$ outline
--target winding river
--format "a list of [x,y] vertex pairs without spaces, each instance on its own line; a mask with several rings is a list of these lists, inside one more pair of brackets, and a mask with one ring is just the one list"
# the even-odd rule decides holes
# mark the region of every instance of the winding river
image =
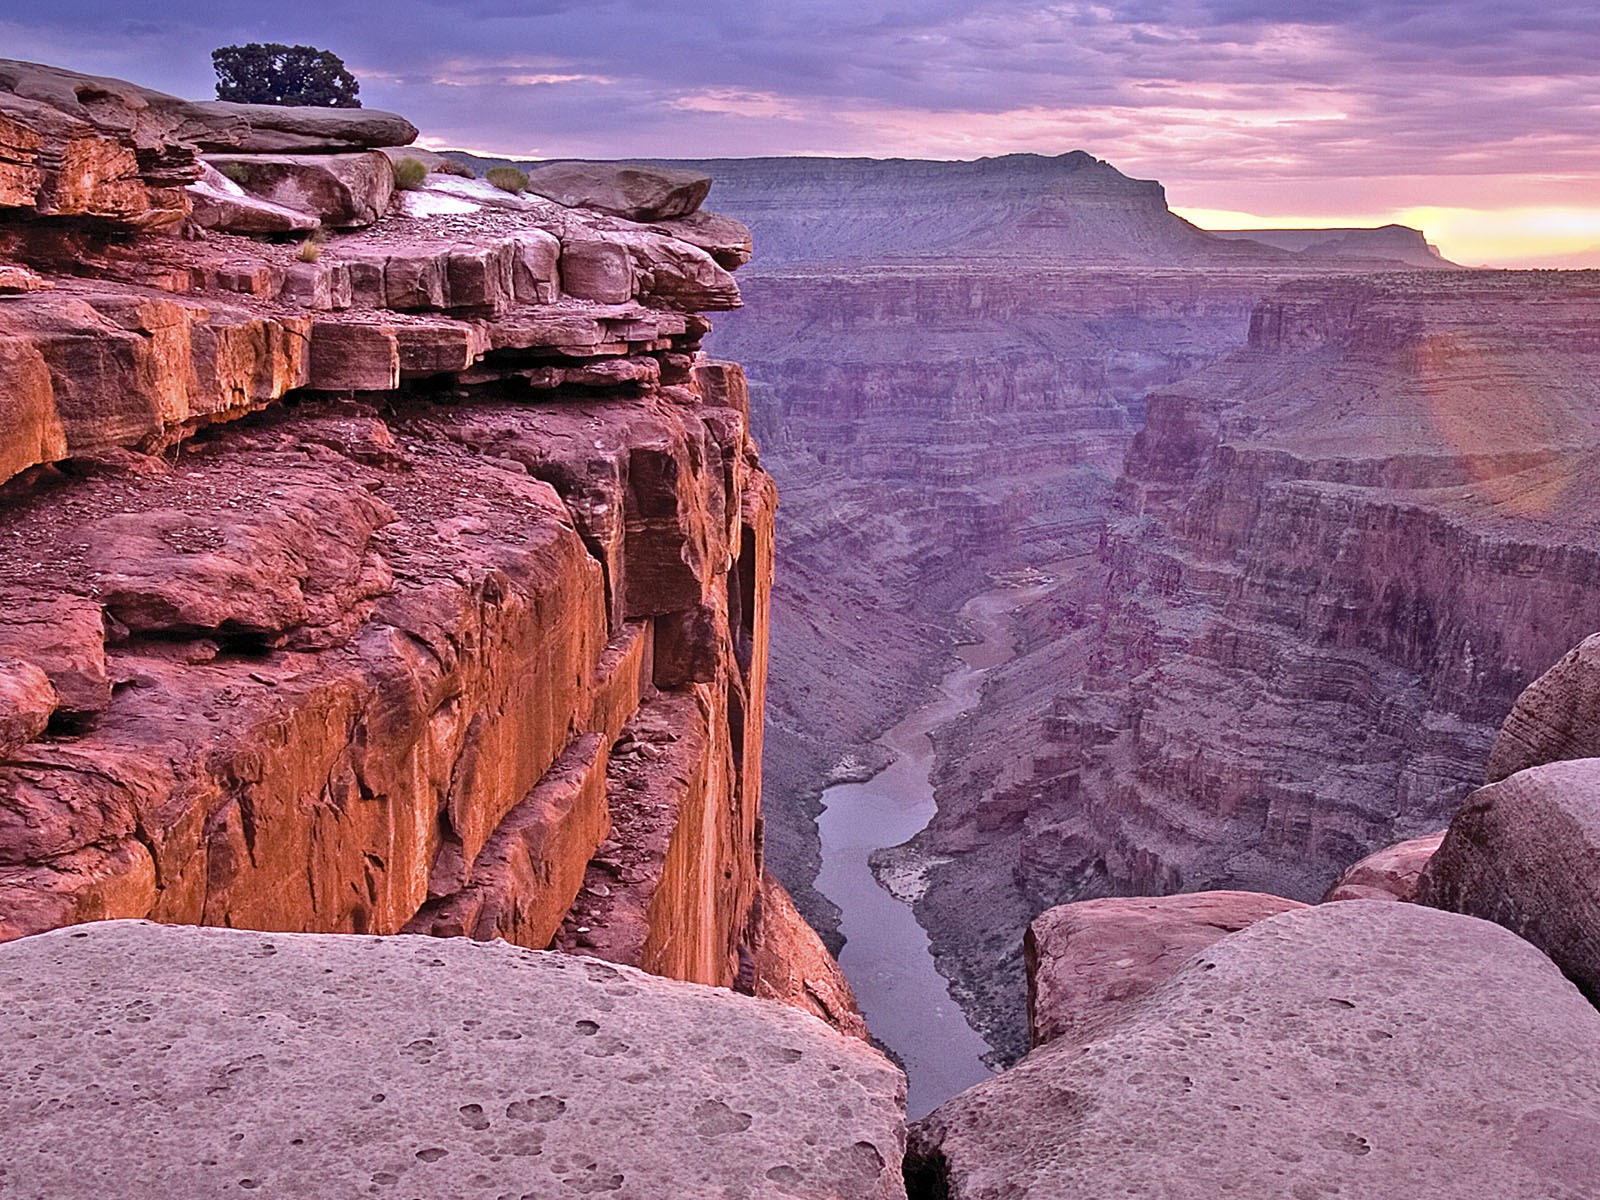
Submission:
[[991,1074],[982,1057],[991,1048],[969,1025],[934,965],[927,936],[909,907],[881,887],[868,866],[873,850],[897,844],[919,832],[936,812],[930,778],[934,755],[930,733],[977,704],[985,671],[1010,659],[1014,649],[1008,613],[1030,593],[1014,588],[985,592],[967,603],[960,612],[982,639],[957,650],[961,663],[941,681],[939,695],[882,735],[878,743],[894,754],[894,762],[867,782],[839,784],[823,791],[825,810],[818,819],[823,859],[815,887],[841,909],[846,944],[840,960],[874,1036],[901,1058],[909,1079],[908,1114],[913,1120]]

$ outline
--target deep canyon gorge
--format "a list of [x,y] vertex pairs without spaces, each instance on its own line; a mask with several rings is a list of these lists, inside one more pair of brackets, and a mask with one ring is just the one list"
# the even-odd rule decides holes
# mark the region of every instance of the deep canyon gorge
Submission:
[[1600,625],[1600,273],[1465,271],[1408,228],[1209,234],[1170,212],[1162,189],[1080,151],[949,163],[815,158],[529,164],[525,191],[476,178],[493,160],[423,151],[397,115],[204,103],[34,64],[0,62],[0,1046],[1,1195],[207,1195],[1044,1197],[1380,1194],[1587,1197],[1600,1170],[1600,651],[1584,639]]

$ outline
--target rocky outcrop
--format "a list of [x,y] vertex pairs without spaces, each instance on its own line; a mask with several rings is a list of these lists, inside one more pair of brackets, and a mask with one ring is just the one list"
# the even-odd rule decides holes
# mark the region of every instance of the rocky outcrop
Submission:
[[1305,906],[1282,898],[1247,892],[1207,892],[1167,897],[1109,898],[1059,906],[1040,915],[1029,925],[1024,945],[1027,968],[1030,1048],[1064,1038],[1085,1039],[1128,1004],[1164,984],[1200,952],[1222,938],[1266,918]]
[[[343,229],[373,225],[387,210],[395,188],[394,170],[387,156],[371,151],[334,154],[217,154],[209,157],[208,163],[254,196],[279,206],[309,214],[330,227]],[[236,226],[229,226],[236,232],[246,232]]]
[[[389,158],[382,153],[246,154],[217,158],[252,183],[335,179],[352,162],[383,184],[325,204],[295,194],[323,225],[358,222],[361,232],[329,235],[315,253],[215,230],[187,238],[152,236],[131,216],[112,232],[33,205],[0,238],[38,283],[0,311],[0,379],[11,398],[0,426],[0,941],[108,916],[320,933],[420,932],[568,948],[678,977],[756,991],[859,1027],[847,989],[799,963],[825,958],[762,875],[760,780],[775,494],[749,434],[749,395],[740,368],[705,356],[703,310],[737,306],[738,287],[702,248],[617,217],[533,199],[406,216],[388,206]],[[597,252],[620,264],[621,290],[600,303],[570,286]],[[96,130],[138,163],[134,133]],[[382,113],[338,135],[370,141]],[[797,962],[761,958],[756,947],[792,946]],[[144,92],[119,84],[131,109]]]
[[[193,103],[187,110],[193,114],[187,134],[201,150],[271,153],[337,152],[411,145],[418,135],[417,127],[400,115],[376,109],[252,104],[212,101]],[[219,133],[208,133],[192,128],[212,117]],[[235,127],[241,122],[245,128],[241,134]]]
[[1376,852],[1359,861],[1346,870],[1323,897],[1323,902],[1364,899],[1416,902],[1421,875],[1431,859],[1437,853],[1445,833],[1440,832],[1405,841]]
[[[601,1194],[637,1198],[683,1195],[875,1200],[901,1198],[904,1077],[872,1048],[782,1007],[573,957],[458,940],[356,938],[171,928],[120,921],[50,934],[0,948],[0,1043],[31,1048],[0,1063],[0,1165],[9,1191],[57,1197],[251,1192],[330,1198],[386,1190],[489,1199],[507,1195]],[[161,1112],[163,1133],[119,1117],[131,1108]]]
[[1417,906],[1356,901],[1304,909],[1263,920],[1212,945],[1167,983],[1125,1006],[1118,1019],[1084,1036],[1056,1039],[1011,1070],[947,1103],[913,1128],[908,1169],[911,1195],[1014,1200],[1159,1193],[1180,1200],[1321,1195],[1335,1187],[1350,1194],[1458,1197],[1467,1179],[1474,1194],[1582,1198],[1600,1169],[1600,1016],[1537,950],[1494,925]]
[[1535,766],[1472,793],[1457,811],[1440,847],[1422,874],[1417,897],[1423,903],[1497,922],[1543,950],[1594,1001],[1600,1004],[1600,759],[1576,759]]

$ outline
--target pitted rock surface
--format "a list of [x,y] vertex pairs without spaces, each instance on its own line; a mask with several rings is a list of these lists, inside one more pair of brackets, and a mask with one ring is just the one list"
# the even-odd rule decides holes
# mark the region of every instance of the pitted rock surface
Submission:
[[1496,783],[1524,769],[1555,761],[1600,756],[1600,633],[1586,638],[1523,691],[1505,721],[1491,751],[1485,774],[1487,783]]
[[1421,903],[1494,921],[1540,947],[1592,999],[1600,1004],[1600,758],[1564,760],[1532,768],[1474,792],[1461,806],[1421,879],[1418,894]]
[[1028,970],[1030,1041],[1034,1048],[1063,1036],[1082,1034],[1176,974],[1195,955],[1218,940],[1267,917],[1303,907],[1300,903],[1261,893],[1222,891],[1160,897],[1110,898],[1058,906],[1037,917],[1028,928],[1024,948]]
[[792,1009],[586,959],[455,939],[273,934],[113,922],[57,931],[0,948],[0,1040],[11,1049],[0,1064],[0,1158],[7,1195],[32,1198],[260,1195],[311,1200],[367,1195],[481,1197],[758,1198],[901,1198],[903,1075],[877,1052]]
[[951,1200],[1101,1200],[1117,1195],[1167,1200],[1314,1200],[1328,1195],[1453,1200],[1466,1196],[1591,1200],[1600,1173],[1600,1015],[1540,952],[1494,925],[1413,905],[1356,901],[1284,913],[1225,938],[1091,1041],[1061,1039],[1032,1053],[1019,1066],[951,1100],[911,1130],[915,1179],[942,1178]]

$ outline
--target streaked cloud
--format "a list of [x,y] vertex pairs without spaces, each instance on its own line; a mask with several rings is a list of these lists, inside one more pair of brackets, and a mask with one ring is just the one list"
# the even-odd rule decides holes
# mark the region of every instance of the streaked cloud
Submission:
[[204,95],[211,87],[209,49],[236,40],[308,41],[340,52],[362,79],[366,103],[403,110],[425,128],[430,144],[461,144],[527,156],[699,156],[806,153],[967,157],[991,152],[1089,150],[1135,175],[1162,179],[1176,204],[1282,217],[1318,210],[1388,219],[1428,207],[1460,235],[1430,228],[1449,253],[1451,236],[1481,238],[1458,212],[1590,212],[1600,191],[1600,6],[1478,0],[1117,0],[1108,3],[954,0],[688,0],[672,6],[626,0],[394,0],[381,15],[356,0],[283,0],[269,8],[239,0],[10,0],[0,21],[3,51]]

